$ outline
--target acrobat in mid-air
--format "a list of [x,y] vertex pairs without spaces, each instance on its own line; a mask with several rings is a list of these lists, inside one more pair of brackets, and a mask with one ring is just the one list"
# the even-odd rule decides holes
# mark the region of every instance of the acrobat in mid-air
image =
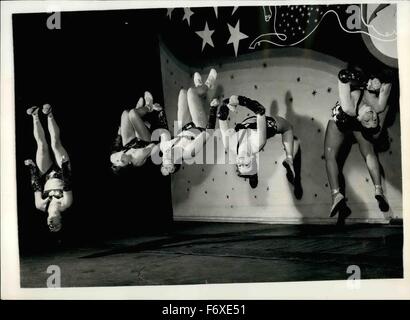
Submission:
[[42,113],[47,116],[47,122],[51,140],[51,150],[46,140],[45,133],[39,118],[39,107],[33,106],[27,110],[27,114],[32,116],[33,122],[33,133],[37,144],[36,161],[29,159],[25,161],[25,165],[29,168],[31,176],[31,183],[34,193],[35,205],[38,210],[48,213],[47,222],[50,232],[58,232],[62,226],[62,213],[72,205],[73,200],[73,196],[71,188],[71,169],[69,157],[66,150],[63,146],[60,139],[60,130],[53,115],[51,105],[45,104],[42,109]]
[[162,153],[162,162],[161,171],[163,175],[168,175],[177,172],[183,162],[194,159],[211,135],[206,129],[215,129],[216,119],[218,104],[217,100],[213,99],[210,104],[209,114],[207,118],[206,106],[208,105],[207,98],[207,92],[214,87],[217,76],[217,72],[212,68],[205,83],[203,83],[200,74],[196,72],[194,75],[194,86],[187,90],[181,89],[179,93],[178,100],[177,122],[176,136],[172,138],[170,132],[164,132],[161,136],[160,148]]
[[151,155],[158,148],[158,141],[151,141],[152,132],[158,129],[168,129],[165,113],[162,106],[153,102],[153,98],[151,92],[146,91],[143,98],[139,99],[136,107],[130,110],[124,110],[121,116],[121,121],[116,140],[115,140],[110,159],[112,164],[112,168],[114,172],[118,172],[121,168],[128,167],[138,167],[143,165]]
[[[295,173],[294,164],[294,158],[300,147],[298,139],[294,137],[292,125],[284,118],[277,116],[265,116],[265,108],[259,102],[246,97],[233,95],[229,99],[225,99],[220,107],[218,114],[220,129],[222,133],[223,141],[226,151],[232,152],[236,157],[237,176],[249,178],[249,183],[252,188],[256,188],[258,183],[258,168],[256,155],[263,149],[268,139],[272,138],[277,134],[281,134],[286,157],[282,164],[286,169],[286,175],[289,182],[294,185],[294,193],[296,198],[301,199],[303,192],[300,181],[300,172]],[[237,124],[234,128],[230,128],[227,120],[230,110],[234,111],[238,105],[245,107],[256,114],[244,119],[241,123]]]
[[366,75],[361,69],[357,68],[342,69],[338,74],[339,100],[332,110],[332,116],[327,125],[324,147],[327,173],[331,190],[332,202],[330,213],[331,218],[339,213],[339,218],[343,219],[350,215],[351,211],[346,202],[345,197],[340,190],[338,156],[341,145],[348,135],[353,135],[358,143],[360,151],[365,161],[374,185],[375,190],[374,194],[381,211],[385,212],[389,210],[389,206],[383,192],[380,170],[380,165],[373,145],[383,129],[385,119],[388,109],[388,100],[391,89],[391,81],[388,72],[381,72],[377,75]]

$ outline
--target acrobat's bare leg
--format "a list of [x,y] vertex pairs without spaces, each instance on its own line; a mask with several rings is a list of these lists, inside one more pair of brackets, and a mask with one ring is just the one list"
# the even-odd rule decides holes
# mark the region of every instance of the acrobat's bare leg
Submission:
[[207,119],[205,106],[206,102],[206,95],[208,88],[205,86],[201,86],[203,87],[189,88],[187,92],[187,98],[189,110],[192,120],[197,127],[205,128],[207,123]]
[[31,115],[33,120],[33,133],[37,144],[36,157],[36,163],[41,173],[44,174],[51,167],[53,162],[50,153],[49,147],[46,139],[44,130],[39,118],[38,111],[39,113],[39,107],[32,107],[27,110],[27,114]]
[[151,134],[145,124],[141,117],[137,111],[137,110],[134,109],[129,111],[128,116],[130,122],[134,130],[136,136],[140,139],[146,141],[151,141]]
[[60,135],[60,129],[54,117],[51,106],[48,103],[43,106],[43,113],[47,115],[48,129],[50,134],[51,142],[51,147],[55,156],[58,165],[61,166],[63,159],[65,159],[65,161],[69,161],[69,157],[67,152],[61,142]]
[[120,133],[122,140],[122,142],[123,146],[124,146],[136,137],[135,131],[134,128],[131,123],[129,117],[129,112],[126,110],[124,110],[121,116],[121,120]]
[[183,129],[181,128],[192,121],[191,114],[188,105],[187,92],[185,89],[181,89],[179,93],[178,100],[177,122],[178,126],[176,132],[180,133],[179,132]]
[[375,153],[373,144],[369,141],[364,138],[361,132],[354,132],[354,136],[358,142],[360,151],[365,161],[370,175],[372,180],[375,187],[375,197],[379,203],[379,207],[381,211],[385,212],[389,210],[389,206],[386,199],[385,199],[381,183],[382,183],[381,179],[380,166],[376,153]]

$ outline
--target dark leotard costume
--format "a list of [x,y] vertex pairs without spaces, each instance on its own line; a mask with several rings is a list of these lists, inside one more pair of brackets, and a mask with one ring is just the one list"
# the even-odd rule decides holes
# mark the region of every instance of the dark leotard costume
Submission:
[[[56,179],[61,180],[61,181],[63,185],[63,173],[61,168],[54,164],[49,168],[49,169],[44,175],[44,186],[48,180],[52,179]],[[63,195],[63,190],[61,189],[50,189],[48,190],[44,190],[42,194],[43,199],[51,197],[56,197],[54,198],[60,199]]]
[[[51,198],[61,199],[63,196],[63,192],[71,191],[71,171],[69,162],[64,162],[61,168],[55,164],[50,167],[45,174],[41,175],[40,171],[36,164],[30,164],[29,167],[31,178],[31,183],[33,191],[42,193],[42,198],[51,200]],[[61,185],[61,188],[50,189],[44,190],[46,183],[52,179],[57,179],[57,184]],[[46,205],[46,211],[48,208],[50,201]]]
[[351,116],[346,113],[342,108],[338,100],[335,105],[332,109],[332,118],[335,122],[338,128],[341,132],[354,131],[358,131],[361,129],[361,125],[357,118],[359,106],[362,100],[364,92],[362,89],[357,103],[355,108],[356,114],[355,116]]
[[[241,123],[237,124],[236,123],[235,130],[237,132],[243,129],[257,129],[257,125],[256,116],[250,116],[242,121]],[[273,137],[278,133],[277,124],[276,120],[273,117],[267,116],[266,117],[267,138],[268,139],[272,137]]]
[[[263,115],[265,114],[265,109],[258,101],[250,99],[246,97],[242,96],[238,96],[239,105],[243,106],[256,113],[256,114]],[[257,130],[257,116],[250,116],[242,121],[241,123],[235,125],[235,131],[237,132],[240,130],[252,129]],[[276,120],[272,117],[266,115],[266,119],[267,139],[275,136],[278,132],[277,124]],[[228,101],[228,99],[224,99],[225,106]],[[240,143],[238,140],[237,151]]]
[[[184,135],[184,132],[188,132],[196,134],[197,134],[199,130],[199,133],[206,131],[207,129],[211,129],[211,130],[215,129],[216,124],[217,112],[218,107],[216,106],[211,106],[209,112],[208,121],[206,127],[207,128],[203,128],[195,125],[196,124],[192,121],[184,125],[181,129],[181,131],[177,137],[168,148],[173,148],[175,144],[179,141],[178,137],[180,138],[184,137],[190,140],[195,140],[196,136],[197,135],[188,134]],[[177,170],[175,172],[179,169],[180,165],[181,164],[176,164],[176,166]],[[159,155],[162,156],[162,150]]]

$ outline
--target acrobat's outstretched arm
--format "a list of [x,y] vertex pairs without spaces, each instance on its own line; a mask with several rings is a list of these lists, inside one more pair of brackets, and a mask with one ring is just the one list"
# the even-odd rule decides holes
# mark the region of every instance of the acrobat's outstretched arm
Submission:
[[219,128],[221,131],[222,136],[222,140],[225,150],[229,150],[229,137],[228,130],[230,129],[227,121],[229,114],[229,109],[228,107],[229,99],[224,99],[221,104],[219,108],[219,110],[217,114],[217,118],[219,119]]
[[33,160],[29,159],[25,160],[24,164],[29,168],[31,180],[31,186],[34,192],[35,206],[38,210],[45,212],[47,206],[48,200],[42,198],[42,190],[41,177],[40,172],[37,166],[34,162]]
[[63,186],[63,202],[61,207],[63,211],[64,210],[68,209],[72,205],[73,201],[72,184],[72,178],[70,161],[67,159],[63,157],[61,165],[63,181],[64,185]]

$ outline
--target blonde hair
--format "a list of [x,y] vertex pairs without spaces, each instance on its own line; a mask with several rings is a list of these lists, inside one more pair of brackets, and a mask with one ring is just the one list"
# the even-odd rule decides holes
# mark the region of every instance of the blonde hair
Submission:
[[[48,214],[47,223],[51,232],[56,232],[60,231],[62,227],[62,223],[61,210],[58,203],[57,202],[52,200],[49,205],[48,210]],[[55,222],[57,222],[56,226],[54,228]]]

